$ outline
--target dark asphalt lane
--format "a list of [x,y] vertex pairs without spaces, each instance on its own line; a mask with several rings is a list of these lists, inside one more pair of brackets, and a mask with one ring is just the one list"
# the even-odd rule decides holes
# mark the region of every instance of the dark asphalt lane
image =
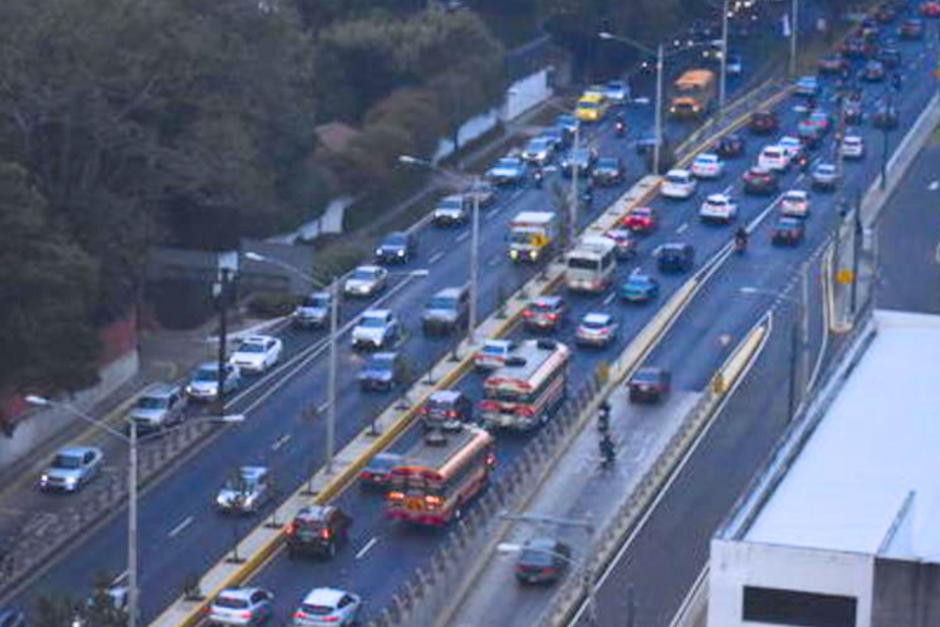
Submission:
[[[310,471],[321,463],[323,421],[308,424],[297,418],[301,408],[324,401],[325,370],[321,359],[307,367],[251,414],[249,423],[227,430],[191,460],[185,460],[167,479],[154,487],[144,498],[141,509],[142,577],[145,616],[151,615],[178,594],[183,576],[202,571],[230,548],[237,532],[244,533],[252,521],[234,523],[211,512],[210,500],[230,469],[241,463],[266,463],[272,467],[285,493],[297,487]],[[501,192],[499,203],[485,214],[483,222],[481,312],[493,309],[499,285],[508,293],[534,271],[526,267],[508,267],[502,237],[507,221],[519,210],[544,208],[546,193],[510,190]],[[458,240],[462,231],[427,228],[420,233],[422,257],[401,269],[420,268],[439,251],[445,251],[428,279],[414,280],[392,299],[390,305],[403,316],[410,329],[417,329],[418,304],[435,291],[466,275],[467,239]],[[124,521],[118,518],[99,531],[36,584],[26,596],[32,597],[46,590],[79,590],[99,571],[122,572],[124,561]],[[361,358],[343,350],[338,442],[345,441],[392,399],[387,395],[360,395],[352,380]],[[404,532],[415,540],[377,544],[375,550],[383,565],[396,564],[396,572],[403,572],[418,564],[433,547],[420,533]],[[362,499],[353,491],[347,496],[358,523],[356,541],[372,538],[382,521],[374,500]],[[447,340],[426,340],[417,333],[402,346],[421,369],[448,349]],[[629,139],[613,139],[608,120],[596,142],[602,154],[618,153],[627,158],[631,174],[642,171]],[[357,589],[375,590],[377,600],[390,594],[400,578],[376,571],[371,560],[365,567],[371,577],[384,579],[388,585],[376,585],[357,576]],[[649,127],[650,108],[628,107],[632,136]],[[323,334],[306,335],[290,330],[284,334],[288,356]],[[729,237],[725,229],[714,229],[707,233],[699,254],[718,246]],[[596,206],[601,207],[623,193],[622,188],[597,191]],[[679,212],[665,216],[663,234],[681,226]],[[525,438],[518,438],[500,454],[510,460],[524,444]],[[652,306],[631,314],[634,331],[652,312]],[[194,521],[185,531],[170,539],[168,533],[188,517]],[[236,412],[262,392],[261,388],[231,408]],[[275,451],[273,444],[287,436],[291,439]],[[391,545],[387,555],[379,555],[378,549],[385,544]],[[667,280],[667,292],[680,282]],[[585,361],[594,364],[598,355]]]

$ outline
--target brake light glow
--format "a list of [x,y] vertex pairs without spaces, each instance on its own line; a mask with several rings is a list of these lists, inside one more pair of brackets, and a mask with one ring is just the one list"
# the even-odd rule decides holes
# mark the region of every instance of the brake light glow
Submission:
[[302,611],[298,610],[293,614],[294,618],[299,619],[303,619],[307,618],[307,614]]
[[251,611],[246,611],[239,613],[239,615],[240,619],[241,618],[250,620],[251,619],[253,615]]
[[516,408],[516,413],[525,417],[531,417],[535,415],[535,409],[532,407],[527,405],[523,405]]
[[497,411],[499,408],[499,403],[495,401],[484,401],[479,404],[482,411]]
[[558,317],[559,317],[557,313],[550,313],[546,315],[548,319],[553,321],[558,319]]
[[425,500],[426,504],[430,506],[438,506],[444,503],[442,497],[433,495],[426,495]]
[[330,623],[338,621],[338,617],[334,615],[329,615],[331,616],[327,616],[320,618],[321,621]]
[[289,523],[286,527],[285,531],[287,535],[293,535],[296,533],[298,526],[296,522]]
[[331,532],[329,528],[324,528],[323,530],[322,528],[320,535],[322,539],[326,540],[330,539],[331,535]]
[[387,496],[389,500],[394,501],[400,501],[404,500],[404,493],[399,491],[393,491],[389,492]]
[[458,412],[455,410],[450,410],[446,412],[446,416],[450,418],[455,418],[458,416]]
[[533,312],[531,310],[527,309],[523,311],[523,317],[527,318],[531,318],[533,316]]

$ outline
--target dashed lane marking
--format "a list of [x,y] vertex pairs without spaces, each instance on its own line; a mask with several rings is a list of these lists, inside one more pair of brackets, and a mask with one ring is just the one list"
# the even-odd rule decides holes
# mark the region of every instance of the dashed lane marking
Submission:
[[457,235],[455,242],[460,243],[464,241],[469,238],[470,234],[470,232],[468,231],[464,231]]
[[292,435],[288,433],[283,435],[274,442],[271,447],[272,451],[277,451],[290,441],[292,437]]
[[187,528],[193,523],[193,517],[189,516],[179,524],[171,530],[168,534],[170,538],[174,538]]
[[930,191],[937,191],[940,187],[940,181],[936,180],[935,180],[928,184],[927,189]]
[[377,542],[377,537],[373,537],[355,554],[355,559],[361,559]]
[[429,259],[429,264],[432,265],[434,264],[438,261],[444,256],[444,252],[442,251],[438,251],[438,252],[432,255]]
[[604,299],[603,303],[604,305],[608,305],[612,302],[616,295],[616,292],[612,292]]
[[684,231],[688,229],[689,225],[688,222],[685,222],[679,226],[676,230],[676,233],[679,234],[683,233]]

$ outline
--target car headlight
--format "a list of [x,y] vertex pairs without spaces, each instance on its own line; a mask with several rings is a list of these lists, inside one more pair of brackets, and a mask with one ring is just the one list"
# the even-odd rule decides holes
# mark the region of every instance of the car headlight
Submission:
[[381,256],[383,252],[381,248],[377,248],[375,251],[375,255],[380,256]]
[[193,394],[194,392],[194,387],[191,385],[187,385],[186,388],[186,392],[189,394]]
[[511,249],[509,254],[512,259],[516,259],[519,255],[519,251],[515,249]]
[[78,478],[71,476],[65,478],[65,483],[68,485],[72,485],[76,483]]
[[49,479],[48,475],[46,474],[42,474],[40,478],[40,482],[44,484],[47,483],[48,483]]
[[403,250],[398,250],[397,253],[397,255],[401,257],[405,255],[405,251]]

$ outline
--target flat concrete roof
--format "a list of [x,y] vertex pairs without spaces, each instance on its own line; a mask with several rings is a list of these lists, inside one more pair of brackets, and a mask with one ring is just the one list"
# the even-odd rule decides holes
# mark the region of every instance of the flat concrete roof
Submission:
[[940,316],[880,311],[874,313],[878,332],[799,455],[746,532],[745,541],[863,553],[889,552],[894,557],[940,562],[940,368]]

